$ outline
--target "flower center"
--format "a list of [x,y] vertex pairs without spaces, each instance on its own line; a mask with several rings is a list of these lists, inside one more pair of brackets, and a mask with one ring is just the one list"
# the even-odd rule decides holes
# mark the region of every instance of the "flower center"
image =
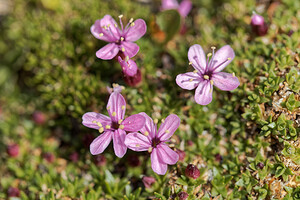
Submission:
[[152,147],[154,148],[161,142],[159,138],[154,138],[152,141]]

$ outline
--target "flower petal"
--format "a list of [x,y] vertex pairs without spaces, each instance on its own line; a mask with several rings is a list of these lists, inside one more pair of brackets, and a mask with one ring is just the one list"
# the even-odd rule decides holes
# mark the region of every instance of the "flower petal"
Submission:
[[138,19],[133,22],[134,24],[133,26],[129,26],[128,30],[125,36],[126,41],[130,41],[132,42],[136,41],[140,38],[146,33],[147,27],[145,21],[141,19]]
[[151,166],[154,172],[160,175],[164,175],[167,171],[167,164],[166,164],[161,161],[164,158],[160,158],[159,156],[156,148],[155,147],[152,151],[151,156]]
[[177,0],[162,0],[161,10],[177,9],[179,5],[178,4]]
[[126,134],[126,132],[124,130],[118,129],[114,132],[113,137],[113,143],[114,151],[117,157],[122,158],[125,154],[127,150],[127,147],[124,142],[125,142]]
[[106,149],[110,142],[112,138],[113,132],[109,131],[107,131],[105,132],[93,140],[93,141],[90,145],[90,151],[92,155],[96,155],[101,153]]
[[180,124],[180,119],[177,115],[173,114],[170,114],[161,125],[158,131],[157,136],[162,142],[167,140],[172,136],[179,126]]
[[96,56],[101,59],[105,60],[109,60],[113,58],[117,55],[119,51],[119,47],[115,43],[111,43],[109,44],[108,44],[103,47],[96,52]]
[[144,136],[143,134],[137,133],[130,133],[126,136],[125,141],[125,145],[130,149],[134,151],[147,151],[151,146],[151,142],[148,137]]
[[190,72],[186,73],[177,75],[176,80],[177,85],[184,89],[190,90],[195,89],[198,85],[200,81],[201,80],[202,80],[200,76],[196,73],[192,72]]
[[95,129],[99,129],[101,127],[98,125],[102,125],[100,126],[105,127],[107,125],[111,125],[111,119],[105,115],[94,112],[86,112],[82,117],[82,124],[87,127]]
[[137,68],[138,68],[136,64],[133,60],[129,59],[128,61],[124,60],[119,56],[118,59],[118,61],[122,68],[124,74],[128,76],[134,76],[137,72]]
[[219,72],[223,70],[229,63],[231,63],[235,56],[235,54],[233,50],[229,45],[225,45],[216,52],[209,64],[209,67],[210,71],[215,72]]
[[122,95],[118,92],[114,92],[110,95],[107,106],[107,110],[113,122],[118,123],[120,119],[123,119],[125,114],[126,108],[126,102]]
[[144,127],[140,130],[140,132],[147,136],[148,136],[149,139],[151,139],[155,137],[157,130],[157,128],[152,119],[152,118],[149,117],[146,113],[143,112],[139,113],[139,114],[145,117],[145,123]]
[[102,27],[106,26],[108,28],[104,29],[113,36],[115,40],[114,41],[118,40],[120,37],[120,32],[116,22],[110,15],[105,15],[100,21],[100,27]]
[[116,40],[115,36],[110,33],[112,32],[109,32],[103,28],[102,28],[100,24],[100,20],[96,20],[94,24],[91,26],[90,30],[93,35],[98,39],[108,42],[115,42]]
[[210,82],[211,81],[206,80],[205,81],[201,81],[195,92],[195,96],[194,98],[196,102],[197,103],[201,105],[205,105],[209,104],[212,100],[212,95],[213,87]]
[[233,75],[229,73],[221,72],[217,72],[219,73],[215,73],[212,75],[212,79],[215,86],[222,90],[227,91],[233,90],[237,88],[240,84],[238,79],[237,77],[233,77]]
[[164,143],[160,143],[157,147],[158,155],[159,153],[160,158],[163,158],[162,162],[167,164],[172,165],[176,164],[179,158],[179,155],[165,144]]
[[188,54],[188,58],[191,63],[192,61],[192,66],[202,74],[206,71],[206,57],[205,53],[202,48],[199,44],[195,44],[189,48]]
[[189,13],[192,7],[192,4],[190,0],[183,0],[180,4],[178,8],[178,10],[180,14],[182,17],[186,17]]
[[132,42],[128,42],[130,41],[126,42],[122,42],[121,47],[120,45],[120,50],[123,51],[124,49],[124,52],[123,52],[125,56],[128,56],[130,58],[134,57],[138,52],[139,50],[139,46],[136,44]]
[[145,117],[139,114],[135,114],[133,115],[132,115],[124,120],[121,124],[122,125],[124,125],[124,129],[123,130],[131,132],[135,131],[139,131],[144,127],[145,123]]

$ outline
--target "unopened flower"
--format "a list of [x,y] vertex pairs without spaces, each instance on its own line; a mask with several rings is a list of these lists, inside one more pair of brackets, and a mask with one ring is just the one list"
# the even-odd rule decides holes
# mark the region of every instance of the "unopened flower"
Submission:
[[39,111],[35,111],[32,116],[34,122],[39,125],[43,125],[47,120],[47,118],[45,114],[43,112]]
[[176,152],[179,156],[179,161],[184,161],[185,157],[185,155],[186,155],[184,151],[177,149],[176,148]]
[[94,159],[94,163],[98,166],[104,166],[106,163],[106,157],[105,156],[100,154],[100,155],[95,156]]
[[154,177],[148,176],[143,176],[142,181],[146,189],[147,188],[151,188],[152,184],[156,182],[156,179]]
[[125,76],[134,76],[137,72],[137,68],[138,68],[135,62],[127,56],[126,56],[124,60],[119,56],[118,59],[118,61],[122,68],[122,70]]
[[9,187],[9,188],[7,192],[7,196],[10,197],[20,197],[20,190],[17,188],[13,187]]
[[251,19],[251,23],[252,31],[257,34],[257,35],[262,36],[266,35],[268,30],[268,26],[264,20],[265,19],[261,16],[255,13],[254,13]]
[[19,145],[17,144],[10,144],[12,145],[8,145],[7,148],[7,152],[10,157],[17,157],[19,154]]
[[47,152],[43,154],[43,158],[50,163],[54,162],[55,158],[55,156],[51,153]]
[[128,76],[124,75],[124,77],[123,77],[126,84],[128,84],[130,86],[134,87],[140,84],[142,79],[141,73],[140,69],[137,68],[137,73],[133,76]]
[[161,10],[168,10],[173,9],[178,10],[178,11],[182,17],[186,17],[189,13],[192,7],[192,2],[189,0],[183,0],[180,4],[176,1],[178,0],[162,0]]
[[73,152],[73,153],[69,155],[69,159],[73,162],[77,162],[79,159],[79,154],[77,152]]
[[186,200],[187,199],[189,195],[185,192],[181,191],[183,192],[179,192],[178,195],[179,200]]
[[198,168],[194,165],[192,164],[188,164],[187,169],[186,167],[185,174],[186,176],[191,178],[196,179],[200,176],[200,172]]
[[140,115],[144,116],[146,120],[145,126],[139,131],[144,134],[136,133],[130,133],[126,136],[125,143],[127,147],[135,151],[148,151],[151,155],[151,166],[154,172],[161,175],[165,174],[167,170],[167,165],[173,165],[177,162],[179,158],[178,154],[174,151],[166,144],[179,126],[180,124],[180,120],[178,116],[174,114],[169,115],[161,125],[158,131],[156,126],[151,118],[145,113],[140,113]]
[[220,72],[234,59],[235,55],[233,49],[228,45],[224,46],[215,53],[215,47],[212,47],[213,52],[208,54],[206,59],[205,54],[201,46],[197,44],[191,46],[188,52],[188,56],[190,63],[193,67],[195,69],[194,72],[190,72],[183,74],[179,74],[176,78],[176,82],[180,87],[184,89],[191,90],[196,88],[195,95],[195,102],[201,105],[205,105],[209,104],[212,100],[213,85],[224,91],[228,91],[236,89],[240,84],[238,79],[233,72],[231,75],[230,73]]
[[124,142],[126,135],[126,131],[132,132],[141,130],[145,123],[145,118],[138,114],[133,115],[125,119],[124,119],[126,108],[126,104],[125,100],[121,94],[117,92],[113,92],[110,96],[108,101],[107,108],[110,117],[98,113],[92,112],[85,113],[82,118],[82,124],[87,127],[91,128],[96,129],[102,134],[93,141],[90,146],[90,151],[92,155],[96,155],[102,153],[106,149],[109,144],[112,139],[115,153],[120,158],[124,156],[127,150],[127,148]]
[[260,161],[257,165],[258,168],[263,169],[264,168],[264,164],[261,162]]
[[101,20],[97,20],[91,27],[91,33],[98,39],[105,41],[110,43],[96,52],[96,56],[101,59],[108,60],[113,58],[120,52],[127,56],[131,58],[136,55],[139,50],[139,46],[133,42],[137,41],[140,38],[145,34],[147,29],[146,24],[144,20],[140,19],[135,20],[135,21],[131,18],[128,24],[124,28],[122,21],[123,14],[119,16],[120,22],[120,28],[114,19],[109,15],[105,15]]

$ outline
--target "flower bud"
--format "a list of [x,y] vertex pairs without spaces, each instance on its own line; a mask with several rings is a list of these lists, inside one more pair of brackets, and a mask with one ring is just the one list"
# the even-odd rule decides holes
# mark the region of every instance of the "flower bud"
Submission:
[[186,155],[184,151],[177,149],[175,150],[176,152],[179,156],[179,161],[184,161],[185,157],[185,155]]
[[39,111],[35,111],[32,116],[33,120],[36,124],[41,125],[45,124],[46,120],[47,120],[46,117],[46,116],[43,112]]
[[263,169],[264,168],[264,164],[261,162],[260,161],[257,165],[258,168]]
[[50,163],[54,162],[55,157],[54,156],[52,153],[47,152],[43,154],[43,158],[49,162]]
[[138,67],[137,67],[136,63],[127,56],[126,56],[124,60],[123,61],[121,57],[118,57],[118,61],[122,68],[123,72],[124,75],[127,76],[131,77],[135,75],[136,75]]
[[94,163],[98,166],[104,166],[106,163],[106,157],[103,155],[100,154],[94,157]]
[[17,144],[10,144],[12,145],[8,145],[7,148],[7,152],[10,157],[17,157],[19,154],[19,145]]
[[136,86],[141,82],[142,78],[140,69],[137,69],[137,73],[133,76],[128,76],[124,75],[124,77],[123,77],[126,84],[128,84],[130,86]]
[[216,154],[215,156],[215,160],[218,162],[222,162],[223,161],[223,157],[219,154]]
[[189,195],[185,192],[181,191],[183,192],[179,192],[178,195],[179,200],[186,200],[187,199]]
[[251,21],[252,31],[259,36],[263,36],[267,34],[268,29],[268,25],[265,22],[263,17],[259,15],[255,14],[254,14],[251,19]]
[[194,165],[192,164],[188,164],[187,169],[186,167],[185,174],[186,176],[191,178],[196,179],[200,176],[200,172],[198,168]]
[[142,179],[143,185],[144,183],[145,188],[151,188],[151,185],[156,182],[156,179],[154,177],[148,176],[144,176]]
[[8,197],[20,197],[20,193],[19,189],[14,187],[10,187],[7,192]]

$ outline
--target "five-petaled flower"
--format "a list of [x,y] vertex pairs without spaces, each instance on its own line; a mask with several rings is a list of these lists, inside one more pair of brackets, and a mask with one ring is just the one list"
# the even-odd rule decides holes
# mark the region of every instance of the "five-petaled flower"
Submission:
[[110,96],[108,101],[107,108],[110,117],[98,113],[92,112],[85,113],[82,118],[83,119],[82,124],[90,128],[97,129],[102,134],[95,139],[93,141],[90,145],[90,150],[91,154],[96,155],[102,153],[107,147],[113,138],[113,145],[116,156],[120,157],[120,158],[124,156],[127,150],[127,148],[124,143],[126,135],[126,131],[131,132],[139,131],[143,127],[145,123],[145,119],[142,115],[138,114],[133,115],[125,119],[124,118],[126,108],[126,104],[125,100],[122,95],[118,92],[113,92]]
[[119,16],[120,22],[120,29],[114,19],[109,15],[105,15],[101,20],[97,20],[91,27],[91,33],[98,39],[105,41],[110,43],[96,52],[96,56],[101,59],[108,60],[114,58],[120,51],[126,57],[127,55],[130,59],[135,56],[139,50],[139,46],[137,44],[133,43],[140,38],[145,34],[147,29],[146,24],[144,20],[140,19],[135,20],[135,21],[131,18],[128,24],[124,28],[122,21],[122,15]]
[[185,18],[188,14],[190,11],[192,7],[192,4],[190,0],[183,0],[179,5],[177,1],[178,0],[162,0],[161,10],[166,10],[173,9],[178,10],[181,16]]
[[161,175],[165,174],[167,170],[167,165],[173,165],[177,162],[179,158],[178,154],[174,151],[166,144],[179,126],[180,124],[180,120],[178,116],[174,114],[169,115],[164,121],[161,125],[158,131],[156,126],[151,118],[145,113],[140,113],[140,115],[145,117],[146,121],[145,126],[139,131],[144,134],[136,133],[130,133],[126,136],[125,143],[127,147],[135,151],[148,151],[151,155],[151,165],[154,172]]
[[[207,105],[212,101],[212,97],[213,85],[224,91],[228,91],[236,89],[240,84],[238,79],[233,72],[231,75],[230,73],[220,72],[234,59],[235,55],[233,49],[229,45],[225,45],[215,53],[215,47],[212,47],[213,53],[209,53],[206,58],[205,54],[201,46],[197,44],[191,46],[188,52],[188,56],[190,63],[196,71],[177,75],[176,82],[180,87],[184,89],[191,90],[196,88],[195,95],[195,99],[196,103],[203,105]],[[212,56],[210,60],[210,56]]]

